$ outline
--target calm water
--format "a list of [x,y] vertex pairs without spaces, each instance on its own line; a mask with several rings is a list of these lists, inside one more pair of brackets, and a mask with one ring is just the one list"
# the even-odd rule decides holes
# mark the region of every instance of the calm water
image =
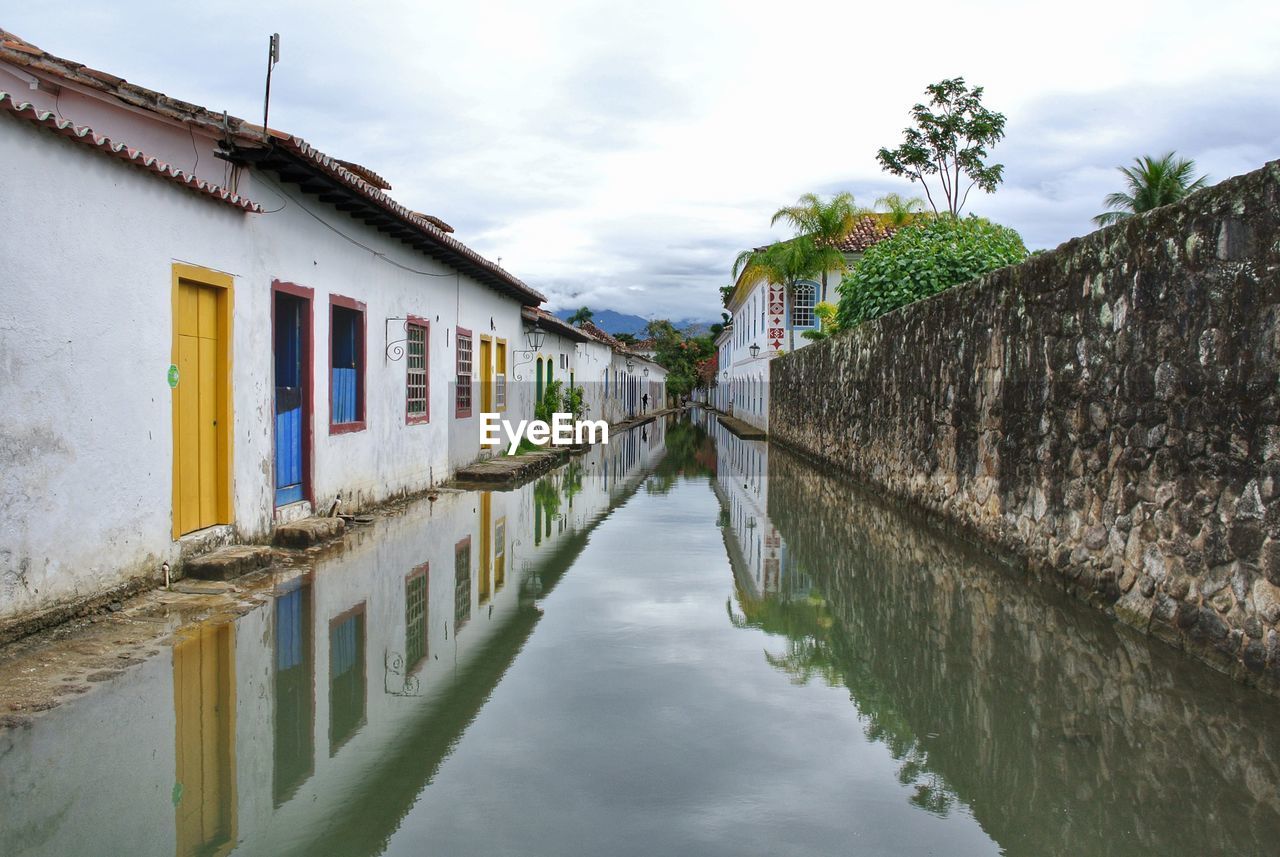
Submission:
[[349,536],[345,548],[273,576],[260,607],[188,629],[161,653],[26,727],[0,733],[0,853],[7,855],[396,855],[1275,854],[1280,847],[1280,706],[1132,635],[790,456],[734,437],[702,417],[634,431],[559,472],[514,492],[446,494]]

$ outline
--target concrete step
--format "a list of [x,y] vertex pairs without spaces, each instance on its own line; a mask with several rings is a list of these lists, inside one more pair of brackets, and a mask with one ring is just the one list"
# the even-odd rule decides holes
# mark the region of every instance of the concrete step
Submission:
[[228,580],[265,567],[271,564],[273,556],[270,548],[258,545],[235,545],[221,548],[206,554],[194,557],[186,561],[183,566],[184,577],[204,580]]
[[276,545],[297,548],[306,547],[341,535],[346,524],[341,517],[309,517],[276,527],[273,540]]

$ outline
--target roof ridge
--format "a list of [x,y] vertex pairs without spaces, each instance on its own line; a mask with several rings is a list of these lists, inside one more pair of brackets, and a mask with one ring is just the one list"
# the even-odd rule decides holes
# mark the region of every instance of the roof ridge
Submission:
[[29,102],[20,102],[10,93],[0,90],[0,108],[16,117],[134,165],[202,194],[216,199],[249,213],[263,213],[262,207],[256,203],[213,183],[203,180],[143,151],[94,132],[90,126],[77,124],[50,111],[41,109]]

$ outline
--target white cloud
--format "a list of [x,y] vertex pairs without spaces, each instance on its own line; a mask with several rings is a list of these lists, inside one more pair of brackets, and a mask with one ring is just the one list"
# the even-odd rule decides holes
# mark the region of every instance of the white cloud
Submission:
[[718,2],[498,2],[455,4],[400,1],[363,5],[328,0],[180,7],[153,1],[119,5],[55,2],[10,9],[1,25],[51,51],[192,101],[252,119],[260,114],[265,36],[280,30],[284,52],[273,81],[272,121],[334,155],[364,163],[390,179],[401,202],[449,220],[462,239],[559,301],[659,316],[718,316],[718,294],[736,250],[779,236],[767,226],[770,212],[808,190],[850,189],[866,204],[888,189],[912,190],[878,171],[875,150],[895,143],[926,83],[958,74],[986,87],[988,105],[1009,115],[1008,138],[993,153],[1006,165],[1007,183],[996,196],[975,199],[970,207],[1018,228],[1032,246],[1051,246],[1087,230],[1104,193],[1116,187],[1115,167],[1141,153],[1178,149],[1217,178],[1256,167],[1280,152],[1272,89],[1280,64],[1280,7],[1251,2],[1076,3],[1069,7],[996,2],[894,4]]

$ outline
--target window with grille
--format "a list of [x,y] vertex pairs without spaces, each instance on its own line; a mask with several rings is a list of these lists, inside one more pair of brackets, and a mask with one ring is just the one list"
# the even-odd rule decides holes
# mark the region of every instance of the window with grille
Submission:
[[455,544],[455,613],[454,630],[455,636],[469,620],[471,613],[471,540],[469,536]]
[[406,326],[407,337],[406,348],[406,422],[411,423],[427,422],[429,418],[427,347],[428,339],[426,324],[410,321]]
[[497,342],[495,346],[494,410],[505,410],[507,402],[506,390],[507,346],[505,342]]
[[406,579],[405,588],[405,613],[406,629],[405,652],[405,674],[413,670],[425,660],[428,653],[427,620],[428,614],[428,564],[423,564],[413,570]]
[[473,370],[472,347],[472,338],[469,331],[458,329],[456,340],[456,416],[460,418],[472,416],[472,374]]
[[814,306],[815,308],[817,290],[815,284],[803,282],[796,284],[794,302],[792,310],[792,327],[813,327],[815,323]]

